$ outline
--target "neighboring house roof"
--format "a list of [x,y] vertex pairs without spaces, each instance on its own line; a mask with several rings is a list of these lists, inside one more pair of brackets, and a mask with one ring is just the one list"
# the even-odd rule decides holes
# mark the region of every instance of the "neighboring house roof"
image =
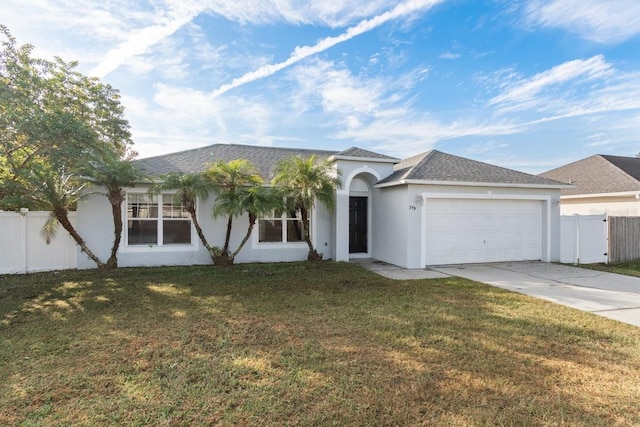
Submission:
[[544,173],[540,176],[568,183],[575,187],[562,190],[562,196],[632,192],[640,192],[640,158],[604,155],[594,155],[589,157],[552,170]]
[[396,185],[411,182],[419,183],[423,182],[435,183],[440,182],[445,183],[472,183],[501,184],[544,187],[549,186],[553,187],[564,186],[561,182],[469,159],[448,154],[436,150],[432,150],[403,160],[394,166],[395,170],[393,174],[379,182],[380,185]]
[[135,163],[151,176],[157,176],[173,172],[196,173],[205,171],[213,162],[222,161],[226,162],[237,159],[247,159],[255,165],[264,179],[268,180],[272,178],[274,165],[281,159],[290,156],[297,156],[308,157],[312,155],[327,158],[336,153],[335,151],[284,148],[228,144],[215,144],[209,146],[153,157],[136,160]]

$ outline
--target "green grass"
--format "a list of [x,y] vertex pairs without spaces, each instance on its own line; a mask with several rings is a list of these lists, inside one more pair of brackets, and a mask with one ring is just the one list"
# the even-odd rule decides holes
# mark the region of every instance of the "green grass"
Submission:
[[620,274],[632,276],[640,277],[640,259],[635,261],[625,262],[621,263],[609,264],[594,264],[580,265],[580,267]]
[[238,265],[229,269],[194,267],[67,272],[0,277],[0,425],[166,425],[537,425],[640,425],[640,328],[461,279],[392,281],[347,263],[308,263]]

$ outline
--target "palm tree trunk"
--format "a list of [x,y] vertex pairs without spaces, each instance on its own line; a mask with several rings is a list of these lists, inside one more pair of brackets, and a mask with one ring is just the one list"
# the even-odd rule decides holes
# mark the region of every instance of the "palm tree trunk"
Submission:
[[223,248],[223,252],[224,254],[228,254],[229,250],[230,241],[232,226],[232,222],[233,216],[229,214],[227,225],[224,247]]
[[323,255],[318,253],[315,249],[312,243],[309,230],[308,212],[306,208],[302,207],[301,206],[300,211],[303,224],[303,231],[304,239],[308,246],[309,247],[308,258],[309,261],[317,261],[322,260]]
[[235,258],[235,257],[246,243],[250,237],[253,229],[254,228],[257,217],[257,216],[249,212],[249,225],[246,233],[243,239],[238,247],[230,256],[230,258]]
[[119,248],[123,228],[122,215],[121,211],[122,201],[113,200],[111,204],[112,208],[112,212],[114,225],[114,239],[109,259],[107,261],[105,267],[109,269],[113,269],[117,268],[117,252]]
[[192,219],[194,226],[199,237],[202,243],[209,253],[213,262],[213,251],[211,247],[208,243],[201,227],[197,218],[196,211],[194,206],[189,206],[187,209]]
[[306,208],[300,208],[301,218],[302,218],[303,234],[303,238],[307,244],[309,248],[309,251],[312,252],[315,250],[310,238],[308,218],[308,212]]
[[82,238],[77,232],[71,223],[68,218],[68,213],[65,209],[53,211],[57,220],[76,242],[80,247],[82,251],[92,260],[94,261],[99,269],[104,269],[105,265],[87,246],[85,242]]

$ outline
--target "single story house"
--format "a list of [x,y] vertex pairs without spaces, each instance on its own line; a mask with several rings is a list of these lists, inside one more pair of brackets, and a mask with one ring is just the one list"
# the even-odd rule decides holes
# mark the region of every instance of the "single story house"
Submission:
[[540,176],[569,184],[572,186],[561,190],[561,215],[567,215],[579,214],[584,215],[599,215],[606,214],[614,216],[640,216],[640,158],[605,155],[598,154],[560,167],[541,174]]
[[[336,190],[336,208],[330,212],[318,203],[311,215],[311,234],[314,244],[327,260],[346,261],[356,258],[372,258],[407,268],[423,268],[430,265],[529,260],[558,261],[560,256],[560,191],[568,186],[556,181],[432,150],[403,160],[354,147],[340,152],[332,151],[220,144],[138,160],[137,164],[150,174],[159,175],[170,172],[203,172],[212,161],[244,158],[255,164],[266,181],[270,181],[276,161],[286,156],[320,156],[330,159],[342,176],[343,186]],[[153,196],[147,195],[148,185],[141,184],[127,190],[127,200],[122,209],[122,217],[125,225],[119,255],[119,266],[137,266],[211,264],[209,255],[196,235],[189,216],[170,193]],[[250,240],[236,258],[237,263],[305,260],[308,247],[290,231],[294,217],[285,215],[260,218]],[[103,259],[107,258],[113,235],[111,210],[106,197],[90,197],[78,206],[77,227],[95,253]],[[212,218],[213,195],[197,204],[198,219],[210,244],[221,246],[224,239],[226,220]],[[234,221],[231,247],[236,248],[246,231],[247,218],[242,216]],[[155,231],[151,239],[140,239],[135,230],[141,221],[151,221]],[[80,256],[79,268],[93,268],[90,260]]]

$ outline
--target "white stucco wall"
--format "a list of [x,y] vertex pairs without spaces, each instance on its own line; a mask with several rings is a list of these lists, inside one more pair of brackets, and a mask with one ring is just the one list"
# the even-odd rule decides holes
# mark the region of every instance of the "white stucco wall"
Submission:
[[[211,264],[211,258],[193,229],[191,245],[167,246],[148,245],[126,246],[124,236],[118,254],[118,265],[123,267],[142,266]],[[78,230],[94,253],[103,261],[107,260],[113,240],[113,223],[110,204],[104,195],[96,194],[82,201],[78,207],[77,220]],[[308,251],[307,243],[259,243],[257,239],[257,223],[251,237],[236,258],[236,263],[292,261],[306,260]],[[334,257],[333,248],[332,220],[331,215],[324,206],[318,205],[312,215],[312,239],[319,252],[323,253],[325,259]],[[214,195],[198,203],[197,210],[198,219],[209,244],[221,247],[224,242],[227,221],[224,217],[212,218]],[[230,246],[230,250],[235,250],[246,233],[248,222],[247,215],[234,218]],[[95,264],[83,254],[78,254],[78,268],[94,268]],[[123,206],[123,235],[127,230],[125,211],[127,207]],[[144,191],[144,188],[136,188],[131,191]]]
[[561,211],[562,215],[572,215],[576,214],[583,215],[600,215],[607,214],[613,216],[640,216],[640,200],[633,196],[628,197],[590,197],[570,199],[565,198],[561,199]]
[[372,257],[379,260],[401,266],[407,265],[408,254],[413,236],[408,236],[410,226],[408,200],[408,186],[398,186],[373,190],[376,202],[373,208],[373,225],[374,232]]

